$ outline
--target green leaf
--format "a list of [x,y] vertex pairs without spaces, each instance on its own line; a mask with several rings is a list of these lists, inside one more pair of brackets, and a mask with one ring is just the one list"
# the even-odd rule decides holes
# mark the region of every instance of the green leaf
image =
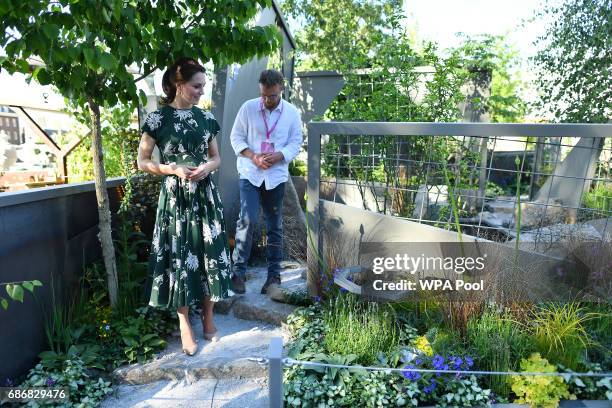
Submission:
[[36,287],[40,287],[43,286],[42,282],[38,280],[34,280],[30,282]]
[[24,281],[22,284],[23,288],[33,293],[34,288],[33,284],[29,281]]
[[95,54],[93,49],[84,47],[83,50],[83,54],[85,58],[85,61],[87,65],[90,69],[94,70],[97,68],[97,64],[95,64]]
[[117,61],[115,57],[110,54],[106,53],[102,53],[98,59],[99,62],[101,67],[109,71],[110,71],[114,70],[117,66]]
[[46,85],[51,84],[52,80],[52,79],[49,73],[46,69],[42,68],[37,72],[36,79],[41,85]]
[[6,286],[6,291],[10,297],[14,300],[21,302],[23,302],[23,298],[24,294],[23,288],[18,284],[9,284],[7,285]]
[[56,40],[59,34],[59,28],[57,25],[53,24],[43,24],[42,29],[47,38],[52,41]]
[[8,308],[8,301],[4,298],[0,298],[0,302],[2,306],[4,309],[5,310],[9,309]]
[[119,55],[124,56],[128,56],[130,52],[129,41],[127,38],[122,38],[119,40],[118,51]]

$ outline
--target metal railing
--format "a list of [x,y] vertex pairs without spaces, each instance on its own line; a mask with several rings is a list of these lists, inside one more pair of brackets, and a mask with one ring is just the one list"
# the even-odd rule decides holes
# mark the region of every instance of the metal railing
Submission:
[[[612,124],[403,123],[375,122],[310,122],[308,126],[308,160],[307,209],[312,245],[308,245],[308,260],[311,269],[322,249],[320,199],[342,202],[338,197],[349,190],[357,196],[354,205],[370,211],[453,230],[461,229],[465,233],[485,239],[514,240],[517,229],[539,229],[566,222],[573,223],[600,218],[604,220],[602,238],[611,231],[606,222],[612,215],[612,199],[607,191],[611,190]],[[490,214],[493,205],[505,208],[505,221],[492,220]],[[531,214],[532,225],[522,225],[515,218],[520,213]],[[500,145],[514,143],[514,153],[499,152]],[[432,202],[432,195],[442,200],[443,206]],[[453,212],[451,201],[458,205]]]
[[305,367],[313,367],[343,369],[358,369],[370,371],[383,371],[389,374],[424,373],[464,375],[482,375],[505,376],[515,375],[526,376],[561,377],[568,380],[573,377],[607,378],[612,377],[612,372],[584,372],[580,373],[576,372],[567,373],[549,372],[514,372],[471,370],[451,369],[438,370],[434,369],[402,368],[378,367],[355,365],[349,365],[322,363],[315,361],[302,361],[287,357],[283,357],[283,340],[279,337],[272,338],[269,346],[267,359],[256,359],[261,363],[267,363],[269,368],[268,376],[269,398],[269,404],[270,408],[282,408],[284,395],[283,386],[283,366],[299,365]]

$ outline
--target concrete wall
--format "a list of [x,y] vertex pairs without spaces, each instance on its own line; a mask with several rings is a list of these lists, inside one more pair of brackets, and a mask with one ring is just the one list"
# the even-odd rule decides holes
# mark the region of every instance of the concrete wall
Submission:
[[[0,383],[4,384],[6,378],[14,379],[26,373],[36,363],[38,354],[48,348],[45,337],[43,310],[48,313],[51,309],[51,279],[57,287],[61,286],[68,295],[82,273],[82,266],[100,258],[101,250],[97,235],[98,213],[93,181],[89,182],[0,194],[0,282],[8,282],[39,279],[44,286],[35,290],[35,297],[27,291],[23,304],[11,301],[7,312],[0,308]],[[112,212],[117,211],[120,198],[119,188],[124,182],[123,178],[109,180],[107,184]],[[1,296],[7,298],[6,294],[2,292]]]

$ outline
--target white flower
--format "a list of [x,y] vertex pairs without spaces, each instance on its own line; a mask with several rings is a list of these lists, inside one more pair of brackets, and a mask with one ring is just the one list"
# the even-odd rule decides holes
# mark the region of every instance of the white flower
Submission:
[[163,150],[163,154],[166,156],[172,155],[173,153],[174,146],[173,145],[171,142],[167,142],[164,146]]
[[213,120],[215,119],[212,113],[208,111],[203,111],[203,112],[205,119],[213,119]]
[[226,265],[229,265],[229,258],[225,249],[226,248],[224,248],[219,257],[219,260]]
[[160,232],[159,229],[156,229],[153,236],[152,242],[153,250],[157,253],[159,249]]
[[[208,268],[211,269],[213,269],[217,267],[217,261],[213,259],[209,260]],[[215,278],[218,279],[218,277]]]
[[193,117],[192,111],[190,110],[174,110],[174,117],[180,120],[185,120],[189,119]]
[[161,126],[162,115],[158,112],[151,112],[147,117],[145,121],[145,122],[149,127],[151,130],[155,130]]
[[192,193],[192,194],[196,192],[196,190],[198,183],[194,181],[190,181],[189,184],[188,188],[190,193]]
[[183,270],[180,275],[180,278],[184,280],[185,279],[186,279],[188,275],[186,270]]
[[169,276],[169,286],[170,288],[174,287],[175,283],[175,275],[174,273],[170,273]]
[[172,191],[175,189],[176,185],[177,182],[175,177],[171,176],[167,176],[169,177],[166,177],[165,184],[166,188],[168,191]]
[[217,302],[221,300],[221,298],[217,296],[211,296],[210,299],[211,302]]
[[177,241],[176,236],[173,236],[172,239],[172,252],[175,253],[177,252]]
[[153,281],[155,285],[159,286],[160,285],[163,283],[164,277],[163,275],[159,275],[155,277]]
[[235,294],[232,290],[228,289],[227,293],[228,297],[229,295],[230,297],[235,295]]
[[191,118],[187,120],[187,123],[195,128],[196,126],[197,128],[197,121],[192,118]]
[[192,251],[188,251],[186,262],[186,267],[194,271],[198,269],[199,263],[197,256],[192,253],[190,252]]
[[178,151],[182,154],[186,153],[187,152],[186,148],[181,144],[183,143],[179,143],[178,147]]
[[219,234],[218,229],[217,231],[216,225],[213,224],[211,227],[211,234],[213,239],[216,239]]
[[213,240],[212,235],[210,228],[208,224],[204,223],[203,226],[203,238],[206,243],[211,244],[212,244]]
[[170,208],[173,208],[176,204],[176,198],[173,194],[170,198],[169,202]]
[[174,123],[175,132],[179,133],[182,128],[182,125],[179,123]]
[[215,219],[213,224],[215,228],[218,231],[219,235],[222,231],[222,228],[220,222],[216,219]]
[[177,218],[175,224],[176,235],[180,236],[181,234],[181,220]]
[[208,201],[212,203],[214,203],[214,200],[211,188],[210,189],[210,185],[207,185],[206,189]]

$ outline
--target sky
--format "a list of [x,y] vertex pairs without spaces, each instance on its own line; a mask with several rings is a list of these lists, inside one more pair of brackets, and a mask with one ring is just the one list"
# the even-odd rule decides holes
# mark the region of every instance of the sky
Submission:
[[404,11],[407,16],[406,24],[408,28],[415,31],[418,39],[434,40],[442,49],[459,45],[455,33],[462,32],[471,35],[483,34],[502,35],[507,35],[510,43],[515,45],[523,58],[530,56],[534,53],[533,41],[543,32],[543,24],[529,23],[523,26],[523,20],[527,20],[533,17],[534,13],[543,6],[543,0],[404,0]]

